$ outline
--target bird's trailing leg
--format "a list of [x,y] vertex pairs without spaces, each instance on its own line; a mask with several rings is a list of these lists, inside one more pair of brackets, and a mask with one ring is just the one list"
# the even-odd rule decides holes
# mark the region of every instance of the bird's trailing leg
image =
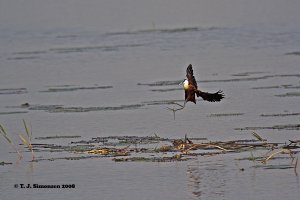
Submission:
[[175,112],[180,110],[184,109],[185,106],[187,102],[185,100],[183,105],[178,104],[180,103],[173,102],[173,104],[177,105],[180,107],[175,109],[174,107],[172,108],[167,107],[166,109],[167,109],[173,112],[174,119],[175,121]]

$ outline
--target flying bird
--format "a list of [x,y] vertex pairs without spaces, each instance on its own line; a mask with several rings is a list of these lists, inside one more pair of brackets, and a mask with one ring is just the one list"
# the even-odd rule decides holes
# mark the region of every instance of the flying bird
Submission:
[[222,101],[220,100],[224,98],[224,95],[222,91],[221,90],[217,91],[219,92],[213,93],[204,92],[198,89],[197,84],[197,83],[193,74],[193,71],[191,63],[187,68],[186,73],[186,77],[188,78],[183,81],[183,85],[185,92],[185,102],[191,101],[192,102],[196,104],[195,94],[198,97],[202,97],[202,99],[211,102],[217,102]]
[[184,108],[187,102],[192,102],[196,104],[196,96],[201,98],[206,101],[213,102],[217,102],[222,101],[220,100],[224,98],[224,95],[222,91],[220,90],[214,93],[212,93],[204,92],[198,89],[197,83],[193,73],[192,65],[191,64],[187,67],[186,74],[187,79],[184,79],[184,81],[182,83],[185,93],[185,98],[184,105],[181,105],[175,102],[173,103],[181,107],[177,109],[166,108],[168,109],[174,112],[174,118],[175,120],[175,112]]

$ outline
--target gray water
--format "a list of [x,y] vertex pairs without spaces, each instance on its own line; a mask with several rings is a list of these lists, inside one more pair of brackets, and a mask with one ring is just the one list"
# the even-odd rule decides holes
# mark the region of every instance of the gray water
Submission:
[[[212,141],[221,140],[252,139],[251,133],[254,129],[261,136],[272,142],[286,142],[299,139],[300,51],[299,1],[241,1],[233,0],[221,1],[184,1],[165,2],[157,1],[71,1],[67,0],[56,2],[32,1],[4,1],[0,3],[0,123],[5,126],[14,141],[19,141],[18,134],[23,131],[22,118],[31,123],[34,137],[62,135],[80,135],[84,140],[99,136],[126,135],[146,136],[155,134],[169,138],[182,138],[186,133],[190,137],[204,137]],[[292,169],[277,169],[256,168],[252,162],[236,160],[249,156],[249,153],[219,155],[212,157],[199,157],[195,160],[185,162],[159,163],[117,163],[108,158],[76,160],[60,160],[31,163],[31,154],[25,151],[23,160],[19,160],[3,137],[0,141],[0,161],[12,162],[12,165],[0,166],[0,183],[1,199],[206,199],[299,199],[299,180]],[[170,111],[166,110],[166,101],[181,101],[185,95],[177,83],[185,78],[186,66],[191,63],[194,67],[194,73],[201,90],[212,92],[222,89],[227,97],[221,103],[211,103],[198,100],[196,105],[189,102],[184,110],[176,112],[176,121]],[[28,189],[14,188],[15,184],[33,184],[76,184],[76,189]],[[37,158],[60,157],[59,153],[37,152]],[[278,165],[289,164],[290,160],[280,159],[272,163]],[[263,152],[252,152],[256,156],[262,156]],[[76,139],[62,140],[67,143]],[[26,102],[30,107],[21,107]],[[59,144],[60,140],[49,141]]]

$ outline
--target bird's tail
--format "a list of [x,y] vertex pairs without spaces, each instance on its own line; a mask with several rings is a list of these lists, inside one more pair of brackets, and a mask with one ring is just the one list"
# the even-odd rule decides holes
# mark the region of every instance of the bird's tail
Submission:
[[205,100],[211,102],[217,102],[222,101],[220,100],[224,98],[224,96],[223,91],[219,90],[218,92],[214,93],[203,92],[198,90],[197,91],[196,93],[198,98],[199,96],[203,98],[203,100]]

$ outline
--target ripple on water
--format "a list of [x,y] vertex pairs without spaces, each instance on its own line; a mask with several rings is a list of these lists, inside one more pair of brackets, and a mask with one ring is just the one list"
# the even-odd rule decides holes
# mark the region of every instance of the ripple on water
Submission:
[[25,88],[2,88],[4,89],[0,89],[0,95],[15,94],[23,94],[28,93],[27,89]]
[[112,86],[88,86],[90,87],[84,86],[80,87],[66,86],[62,86],[58,87],[51,87],[46,90],[39,91],[42,92],[67,92],[71,91],[86,90],[90,90],[105,89],[109,89],[114,87]]
[[26,108],[29,110],[39,110],[51,113],[72,113],[98,111],[112,111],[127,110],[138,109],[144,106],[144,104],[133,104],[116,106],[98,107],[73,107],[69,107],[62,105],[32,105],[28,103],[26,103],[19,106],[10,106],[7,108]]

